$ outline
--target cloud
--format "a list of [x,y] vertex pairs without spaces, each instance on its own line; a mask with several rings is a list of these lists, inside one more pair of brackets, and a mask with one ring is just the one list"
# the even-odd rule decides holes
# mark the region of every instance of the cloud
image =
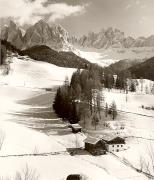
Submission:
[[148,22],[148,18],[143,16],[139,21],[140,24],[144,24],[144,23]]
[[50,12],[50,9],[52,9],[52,15],[51,15],[49,20],[51,21],[55,21],[57,19],[62,19],[68,16],[73,15],[78,15],[80,12],[80,14],[85,12],[85,6],[81,6],[77,5],[75,6],[69,5],[69,6],[66,4],[51,4],[48,8]]
[[0,0],[0,18],[3,17],[12,17],[21,24],[26,23],[32,24],[48,15],[48,20],[50,21],[54,21],[58,19],[62,19],[68,16],[74,15],[72,16],[78,15],[85,12],[85,9],[86,5],[69,5],[65,3],[57,3],[47,4],[47,6],[44,6],[44,4],[48,1],[46,0],[38,0],[34,1],[22,0],[14,0],[16,1],[10,0]]
[[131,8],[132,6],[133,5],[129,4],[124,8],[127,10]]
[[136,5],[140,5],[141,4],[141,0],[136,0]]

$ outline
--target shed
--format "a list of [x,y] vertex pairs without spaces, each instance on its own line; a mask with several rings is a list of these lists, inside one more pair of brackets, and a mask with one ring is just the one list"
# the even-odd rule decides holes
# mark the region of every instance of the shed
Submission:
[[85,144],[85,150],[86,150],[92,154],[93,155],[97,155],[106,154],[106,148],[105,144],[101,139],[94,137],[88,136],[90,137],[88,137],[84,140]]
[[82,128],[79,124],[71,124],[70,126],[72,130],[73,133],[76,133],[81,132]]

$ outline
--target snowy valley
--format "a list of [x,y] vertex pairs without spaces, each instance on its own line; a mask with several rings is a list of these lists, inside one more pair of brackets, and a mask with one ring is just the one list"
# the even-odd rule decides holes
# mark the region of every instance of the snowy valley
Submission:
[[[83,133],[73,134],[67,124],[57,117],[52,108],[52,103],[55,92],[50,92],[46,91],[46,88],[52,88],[63,84],[67,75],[70,81],[72,73],[76,70],[69,68],[63,68],[44,62],[38,62],[26,57],[20,59],[17,57],[13,57],[10,66],[10,71],[8,75],[0,75],[0,97],[2,105],[0,111],[1,119],[0,124],[1,140],[4,139],[1,147],[0,156],[1,160],[0,167],[0,176],[4,178],[12,178],[17,176],[17,172],[22,175],[23,170],[31,171],[42,180],[49,180],[47,179],[60,180],[65,179],[70,174],[83,174],[87,180],[100,180],[104,179],[108,180],[121,179],[149,179],[143,174],[137,172],[134,168],[140,168],[139,159],[144,155],[149,142],[151,146],[153,146],[152,141],[154,134],[153,135],[154,112],[141,109],[142,104],[149,106],[153,106],[153,95],[137,92],[139,93],[128,93],[128,103],[124,102],[126,94],[118,91],[104,91],[105,101],[109,103],[114,100],[117,104],[117,109],[130,112],[130,114],[120,112],[116,121],[111,121],[111,128],[106,130],[100,127],[98,131],[89,130]],[[67,152],[67,148],[72,148],[76,147],[76,140],[79,147],[84,147],[84,141],[87,135],[100,135],[105,131],[109,131],[113,133],[121,133],[121,135],[128,138],[128,144],[129,148],[125,151],[116,153],[119,159],[111,154],[103,155],[96,157],[92,156],[87,152],[83,152],[84,154],[72,156]],[[118,130],[118,123],[123,123],[125,127],[124,131]],[[143,114],[143,117],[133,113]],[[130,162],[128,163],[124,164],[123,160]],[[146,101],[148,97],[150,101]],[[129,164],[133,165],[133,169]],[[143,156],[143,158],[148,158]]]
[[22,0],[8,1],[0,3],[0,105],[0,180],[149,180],[154,179],[154,37],[152,30],[153,17],[148,19],[149,15],[153,16],[153,4],[152,0],[143,3],[142,0],[135,0],[130,2],[117,0],[104,1],[100,0],[96,1],[89,0],[79,1],[57,0],[53,2],[49,0]]

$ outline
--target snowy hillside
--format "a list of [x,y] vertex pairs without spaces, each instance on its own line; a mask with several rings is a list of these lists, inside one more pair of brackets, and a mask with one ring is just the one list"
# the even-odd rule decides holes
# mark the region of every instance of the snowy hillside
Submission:
[[[151,110],[146,110],[141,108],[142,105],[149,107],[151,107],[153,106],[154,98],[153,94],[150,93],[151,91],[152,86],[154,82],[152,81],[143,79],[143,85],[141,85],[140,80],[136,80],[138,81],[137,92],[128,92],[128,94],[124,93],[126,92],[121,92],[120,94],[119,90],[113,90],[109,92],[108,90],[104,91],[104,93],[105,101],[110,104],[111,104],[114,100],[117,106],[117,109],[129,112],[139,113],[149,115],[154,115],[154,112]],[[143,92],[142,90],[143,87]]]
[[[105,100],[108,104],[111,104],[114,100],[116,104],[119,111],[118,110],[118,115],[116,119],[116,121],[109,122],[114,130],[114,132],[126,137],[126,141],[128,148],[126,151],[117,152],[116,155],[127,162],[128,162],[138,169],[141,169],[147,172],[147,168],[151,174],[154,175],[153,167],[153,163],[152,159],[154,158],[154,152],[153,154],[154,146],[154,133],[153,129],[154,125],[154,111],[151,109],[142,108],[142,106],[146,107],[150,107],[149,108],[154,106],[154,95],[150,94],[146,94],[145,92],[141,93],[140,89],[138,93],[133,93],[129,92],[126,96],[126,94],[122,92],[115,91],[107,92],[109,91],[104,92]],[[144,85],[143,83],[144,88],[149,83],[151,83],[150,81],[146,80],[144,80]],[[124,130],[119,129],[121,123],[124,127]],[[127,97],[127,102],[126,100]]]
[[54,85],[62,85],[66,77],[67,76],[70,80],[72,73],[77,69],[69,68],[64,68],[53,65],[48,63],[35,61],[29,58],[28,61],[26,58],[22,58],[26,60],[22,60],[16,57],[15,56],[12,60],[12,62],[10,65],[10,69],[9,74],[4,76],[0,76],[0,83],[9,84],[9,85],[26,87],[41,88],[51,87]]
[[[0,170],[0,177],[4,179],[8,178],[12,179],[16,179],[19,174],[24,178],[24,172],[31,171],[31,176],[38,176],[38,180],[65,180],[68,175],[72,173],[82,174],[87,177],[86,180],[100,180],[104,179],[109,180],[116,180],[116,178],[111,175],[105,170],[94,165],[80,158],[73,157],[68,154],[66,150],[67,147],[74,146],[76,141],[76,136],[72,136],[71,131],[66,129],[66,133],[64,136],[58,135],[54,135],[55,133],[59,134],[58,129],[62,134],[67,125],[59,120],[60,119],[52,115],[52,102],[53,94],[39,88],[51,87],[54,85],[59,85],[63,84],[66,75],[70,78],[75,69],[62,68],[46,63],[33,61],[28,58],[28,60],[21,60],[15,57],[14,57],[10,66],[10,70],[9,75],[0,75],[0,98],[1,102],[0,115]],[[44,128],[48,120],[51,129],[49,135],[41,132],[36,128]],[[78,134],[78,137],[83,140],[85,136]],[[41,154],[38,156],[33,156],[36,154]],[[49,112],[49,116],[47,120],[47,116]],[[34,122],[38,121],[38,125]],[[29,129],[25,126],[31,127]]]

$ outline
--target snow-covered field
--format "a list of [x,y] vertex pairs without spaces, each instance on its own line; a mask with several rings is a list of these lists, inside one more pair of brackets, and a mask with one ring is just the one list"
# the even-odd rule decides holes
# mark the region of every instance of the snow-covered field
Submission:
[[17,171],[22,173],[26,166],[27,163],[29,168],[30,169],[34,171],[35,169],[35,174],[39,176],[38,180],[66,180],[67,176],[70,174],[81,174],[87,177],[85,180],[103,180],[101,179],[110,180],[117,180],[117,179],[110,175],[104,170],[94,165],[93,164],[79,158],[74,157],[67,155],[55,155],[47,157],[32,157],[12,158],[1,158],[0,165],[0,169],[4,170],[0,172],[1,176],[2,177],[6,177],[6,173],[8,178],[9,177],[15,177],[15,172]]
[[[121,179],[125,180],[126,178],[135,179],[139,180],[147,178],[126,166],[110,155],[100,158],[91,156],[86,154],[75,156],[71,156],[66,152],[66,148],[75,147],[77,143],[80,147],[85,137],[83,133],[75,135],[68,129],[64,123],[51,114],[53,118],[46,117],[48,108],[51,108],[50,99],[53,95],[51,93],[40,90],[15,87],[6,86],[1,86],[0,91],[0,100],[2,96],[4,101],[13,91],[13,95],[5,105],[5,109],[1,110],[0,113],[3,117],[0,121],[0,126],[5,135],[5,139],[0,154],[0,177],[9,177],[12,179],[15,175],[17,171],[22,172],[27,165],[29,169],[34,170],[39,176],[39,180],[46,180],[50,179],[57,180],[64,180],[68,174],[75,173],[83,174],[89,177],[89,180],[101,180],[103,179],[108,180]],[[15,155],[39,153],[50,153],[48,152],[57,153],[57,155],[41,156],[5,157],[1,157],[3,155]],[[8,105],[11,101],[12,106]],[[42,116],[37,118],[38,114]],[[27,126],[31,127],[30,130]]]
[[[19,101],[23,98],[23,99],[32,97],[38,95],[42,94],[44,92],[22,88],[18,88],[7,86],[2,86],[1,84],[0,91],[0,98],[1,102],[0,115],[0,136],[4,136],[4,141],[0,154],[1,155],[21,154],[32,153],[36,150],[40,152],[40,153],[45,152],[65,151],[66,149],[54,140],[43,134],[33,130],[26,128],[23,126],[19,124],[14,123],[13,121],[18,121],[19,117],[14,113],[21,112],[28,110],[31,107],[25,106],[27,105],[16,103]],[[26,120],[26,116],[24,119]]]
[[[47,92],[41,88],[51,87],[56,84],[57,85],[61,85],[67,74],[69,78],[74,71],[74,69],[67,69],[58,67],[47,63],[32,61],[25,61],[14,58],[11,67],[11,71],[9,75],[3,76],[0,77],[0,136],[3,141],[0,153],[0,178],[4,177],[5,180],[7,177],[13,180],[15,179],[16,172],[23,173],[25,168],[31,169],[35,174],[39,176],[39,180],[65,180],[67,176],[72,173],[77,173],[82,174],[89,178],[86,180],[111,180],[120,179],[124,180],[129,179],[136,180],[144,180],[148,179],[144,175],[137,172],[127,166],[111,155],[107,155],[99,157],[93,157],[86,152],[86,154],[71,156],[67,153],[66,148],[79,147],[83,147],[83,140],[87,137],[82,133],[74,135],[64,122],[57,117],[52,110],[52,103],[54,95],[52,92]],[[106,100],[112,100],[108,94],[113,92],[105,92]],[[40,154],[40,153],[45,155],[37,156],[29,156],[32,154]],[[61,80],[59,81],[51,81],[53,80]],[[18,156],[18,155],[26,154],[22,156]],[[123,101],[123,97],[122,99],[119,103]],[[51,153],[50,155],[45,153]],[[119,96],[120,99],[121,94]]]
[[104,157],[104,155],[96,157],[87,155],[83,156],[78,156],[81,158],[89,162],[96,164],[100,167],[104,169],[109,173],[114,176],[115,176],[120,180],[122,179],[125,180],[129,179],[134,180],[145,180],[149,179],[147,178],[143,175],[138,173],[131,168],[122,163],[113,156],[109,154],[105,155]]
[[144,171],[149,173],[147,169],[147,166],[149,166],[150,173],[154,175],[154,169],[152,169],[154,156],[154,128],[153,130],[154,124],[154,112],[153,110],[149,110],[143,109],[140,107],[143,105],[149,107],[150,107],[154,106],[154,95],[150,94],[132,93],[129,92],[127,96],[127,103],[126,100],[126,95],[125,93],[121,93],[117,91],[110,91],[112,92],[105,91],[104,95],[105,97],[105,101],[109,104],[113,101],[115,101],[118,110],[120,110],[117,117],[116,121],[112,122],[112,124],[123,123],[125,127],[124,131],[123,129],[118,132],[127,137],[127,146],[129,147],[126,151],[122,151],[117,153],[116,154],[123,159],[125,159],[129,162],[135,167],[139,169],[143,169]]
[[120,110],[130,112],[138,113],[151,116],[154,116],[154,111],[152,110],[148,110],[144,109],[141,107],[142,105],[146,106],[151,107],[154,105],[154,95],[150,94],[130,93],[132,92],[130,92],[127,94],[123,92],[120,93],[119,91],[104,91],[104,93],[105,101],[110,105],[114,100],[117,106],[117,109]]
[[[14,58],[11,67],[11,71],[9,75],[1,76],[0,79],[0,138],[1,145],[0,156],[0,179],[6,179],[17,180],[16,175],[22,174],[21,175],[24,180],[23,175],[27,170],[33,174],[38,175],[40,180],[65,180],[67,176],[72,173],[85,175],[87,180],[100,180],[104,179],[108,180],[112,180],[116,179],[106,171],[92,164],[78,158],[70,156],[66,151],[66,147],[74,147],[76,143],[76,138],[82,142],[85,137],[82,133],[75,136],[71,133],[70,129],[66,127],[66,124],[59,119],[52,111],[52,104],[53,96],[52,92],[47,92],[40,88],[48,87],[52,87],[53,83],[52,80],[59,80],[60,84],[62,84],[66,74],[70,77],[74,69],[69,69],[61,68],[45,63],[30,61],[24,61]],[[41,154],[41,156],[33,156],[36,154]]]
[[12,60],[12,62],[10,65],[10,70],[9,75],[5,76],[0,76],[0,83],[3,83],[15,86],[29,87],[38,88],[51,87],[54,85],[62,85],[66,77],[66,76],[70,79],[72,75],[72,74],[76,69],[71,68],[67,68],[59,67],[55,65],[43,62],[31,60],[30,57],[28,61],[24,60],[21,60],[16,57],[15,56]]
[[[96,166],[81,159],[74,157],[70,156],[66,151],[66,147],[74,147],[76,143],[76,136],[69,131],[64,136],[59,133],[59,137],[55,132],[66,132],[62,129],[57,131],[60,127],[64,127],[63,123],[56,124],[51,125],[48,133],[44,133],[36,130],[37,128],[34,126],[35,131],[26,127],[25,122],[29,121],[28,125],[35,120],[40,121],[40,125],[44,125],[46,121],[58,121],[54,118],[46,119],[46,117],[38,118],[31,116],[24,116],[24,112],[27,113],[27,112],[31,113],[35,108],[38,109],[38,113],[47,106],[42,106],[42,104],[46,104],[46,98],[43,98],[45,102],[37,101],[37,96],[40,97],[46,93],[41,90],[33,90],[25,88],[14,87],[6,86],[1,85],[0,92],[0,99],[4,98],[0,103],[5,102],[5,108],[1,108],[0,113],[1,117],[0,121],[0,125],[1,135],[4,135],[4,142],[1,149],[0,154],[0,177],[8,178],[13,179],[17,171],[22,173],[26,165],[32,170],[35,170],[35,174],[38,174],[40,180],[64,180],[69,174],[74,173],[84,174],[92,180],[100,180],[104,179],[108,180],[112,180],[116,179],[104,170]],[[56,155],[40,156],[30,156],[25,155],[18,157],[18,155],[27,154],[39,154],[42,153],[52,153]],[[78,134],[77,139],[81,138],[85,138],[82,134]],[[10,99],[6,101],[4,99],[10,96]],[[46,92],[48,98],[52,97]],[[31,102],[31,105],[26,103],[27,102]],[[13,156],[11,157],[2,157],[4,156]],[[24,123],[16,123],[19,121]],[[57,129],[54,129],[55,126]]]

